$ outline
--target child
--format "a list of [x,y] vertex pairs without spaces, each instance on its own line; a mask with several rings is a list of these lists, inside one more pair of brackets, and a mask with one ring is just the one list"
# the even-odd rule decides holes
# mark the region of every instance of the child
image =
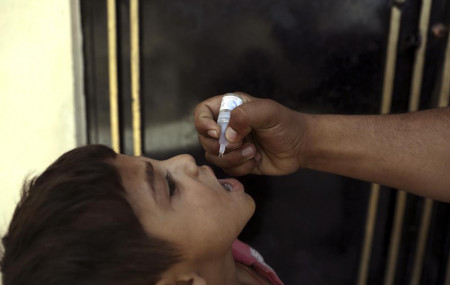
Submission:
[[254,211],[254,200],[243,190],[243,185],[234,179],[217,180],[212,170],[207,166],[198,166],[190,155],[179,155],[163,162],[143,157],[132,157],[119,154],[104,146],[92,145],[75,149],[64,154],[43,173],[25,185],[22,197],[16,209],[8,231],[3,240],[5,250],[1,263],[4,285],[17,284],[203,284],[282,284],[274,272],[262,260],[257,252],[236,239]]

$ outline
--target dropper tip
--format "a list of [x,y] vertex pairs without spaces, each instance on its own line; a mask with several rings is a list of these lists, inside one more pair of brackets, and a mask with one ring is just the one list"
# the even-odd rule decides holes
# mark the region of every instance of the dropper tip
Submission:
[[223,158],[223,157],[225,150],[225,146],[224,144],[220,144],[219,154],[219,158]]

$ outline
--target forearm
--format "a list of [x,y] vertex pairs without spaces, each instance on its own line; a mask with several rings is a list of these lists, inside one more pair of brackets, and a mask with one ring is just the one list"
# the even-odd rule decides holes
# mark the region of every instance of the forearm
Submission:
[[410,192],[415,194],[449,202],[450,198],[450,107],[400,115],[366,116],[314,115],[310,117],[302,152],[303,166],[307,168],[333,173],[381,184]]

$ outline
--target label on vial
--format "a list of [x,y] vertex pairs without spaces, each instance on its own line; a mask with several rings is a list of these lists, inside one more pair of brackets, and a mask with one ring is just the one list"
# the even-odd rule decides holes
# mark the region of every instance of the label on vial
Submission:
[[236,96],[232,95],[227,95],[222,98],[220,110],[232,110],[243,103],[243,100],[240,98]]

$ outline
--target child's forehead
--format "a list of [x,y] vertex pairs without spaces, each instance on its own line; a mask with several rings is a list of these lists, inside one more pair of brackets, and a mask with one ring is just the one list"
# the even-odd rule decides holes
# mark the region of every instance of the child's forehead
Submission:
[[126,155],[118,154],[116,158],[113,160],[113,164],[118,170],[122,178],[123,182],[128,182],[125,180],[134,180],[127,183],[133,182],[137,182],[143,178],[145,178],[146,170],[148,167],[149,162],[152,171],[154,166],[148,161],[147,161],[140,157],[130,156]]
[[126,192],[126,197],[129,202],[140,219],[149,214],[154,214],[154,212],[159,206],[157,195],[159,189],[154,181],[155,179],[155,169],[151,162],[147,159],[141,157],[122,155],[118,155],[114,162],[120,174],[121,178],[122,184]]
[[127,196],[135,196],[137,191],[142,187],[141,185],[143,181],[144,172],[145,168],[145,163],[142,161],[140,161],[134,157],[119,154],[114,160],[113,163],[117,169],[120,175],[122,184],[125,189]]
[[120,167],[131,167],[136,166],[139,164],[143,164],[142,160],[141,158],[136,156],[132,156],[121,154],[117,154],[116,158],[115,158],[113,163]]

